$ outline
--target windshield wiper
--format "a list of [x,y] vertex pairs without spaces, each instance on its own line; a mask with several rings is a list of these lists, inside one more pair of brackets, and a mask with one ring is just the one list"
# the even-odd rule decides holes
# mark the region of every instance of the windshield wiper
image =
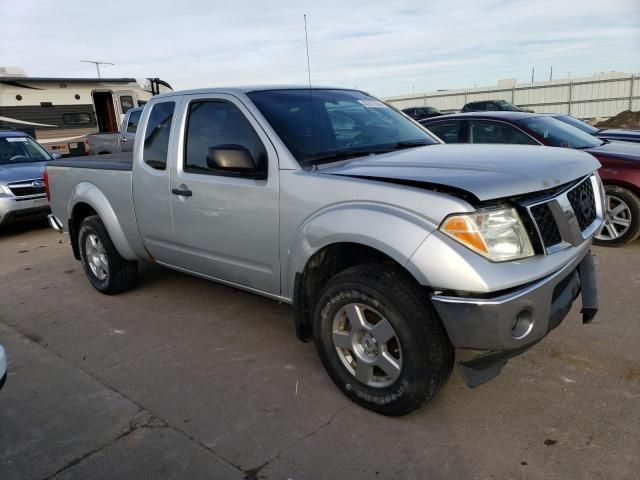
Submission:
[[352,158],[377,154],[386,152],[388,150],[375,149],[363,150],[348,149],[344,150],[339,150],[331,152],[328,152],[311,157],[305,160],[305,162],[314,165],[331,161],[337,161]]
[[392,145],[389,149],[392,150],[396,150],[423,146],[432,145],[433,143],[422,141],[401,141]]
[[364,149],[350,149],[338,150],[330,152],[326,152],[306,159],[306,162],[312,165],[316,165],[322,163],[332,161],[337,161],[346,159],[391,152],[398,150],[412,148],[429,145],[433,143],[422,141],[402,141],[391,144],[380,145],[374,148]]

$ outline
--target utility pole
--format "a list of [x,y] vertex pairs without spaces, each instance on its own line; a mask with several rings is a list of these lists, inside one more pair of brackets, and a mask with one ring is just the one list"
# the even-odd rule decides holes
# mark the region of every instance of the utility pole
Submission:
[[532,67],[531,82],[533,85],[534,81],[535,67]]
[[550,66],[550,72],[549,81],[552,81],[553,72],[553,68],[554,67]]
[[99,65],[114,65],[113,63],[100,61],[95,61],[81,60],[81,62],[87,63],[91,63],[95,64],[97,72],[97,75],[99,79],[101,78],[100,69]]

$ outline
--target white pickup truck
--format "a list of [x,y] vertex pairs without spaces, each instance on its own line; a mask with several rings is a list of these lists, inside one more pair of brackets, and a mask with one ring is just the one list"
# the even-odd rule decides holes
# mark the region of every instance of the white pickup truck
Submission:
[[460,365],[465,382],[473,387],[496,376],[507,361],[545,338],[564,318],[581,291],[584,323],[591,321],[597,310],[594,264],[590,253],[591,239],[603,221],[603,193],[595,157],[576,150],[504,145],[444,145],[415,121],[365,93],[353,90],[292,87],[254,87],[174,92],[153,97],[143,110],[132,156],[71,159],[49,163],[45,178],[53,212],[49,220],[54,228],[68,230],[74,254],[82,263],[88,280],[101,293],[114,294],[134,287],[138,261],[148,261],[292,304],[297,335],[302,340],[314,339],[322,362],[336,385],[355,403],[387,415],[406,414],[432,398],[449,377],[454,363],[454,347],[485,351]]
[[143,108],[138,107],[130,108],[124,115],[122,121],[122,129],[120,132],[108,133],[95,133],[87,135],[88,147],[88,153],[96,155],[110,154],[124,152],[131,152],[133,149],[134,141],[137,128]]

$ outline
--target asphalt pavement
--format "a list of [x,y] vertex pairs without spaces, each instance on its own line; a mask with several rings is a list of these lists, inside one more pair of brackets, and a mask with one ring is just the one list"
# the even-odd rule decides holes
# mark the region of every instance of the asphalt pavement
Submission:
[[640,479],[640,241],[621,249],[594,248],[599,270],[601,310],[592,325],[582,326],[577,306],[547,339],[506,366],[498,378],[474,390],[467,389],[457,371],[432,403],[403,418],[385,418],[351,404],[336,388],[325,373],[312,344],[296,341],[290,306],[151,265],[143,265],[138,285],[133,291],[110,297],[97,293],[85,278],[80,263],[74,260],[67,238],[40,224],[12,227],[0,233],[0,342],[7,351],[10,372],[6,385],[0,392],[0,479],[417,479]]

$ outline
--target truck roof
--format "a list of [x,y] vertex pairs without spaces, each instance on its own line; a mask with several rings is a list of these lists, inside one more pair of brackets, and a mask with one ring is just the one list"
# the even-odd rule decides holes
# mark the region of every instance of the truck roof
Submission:
[[196,89],[175,91],[176,92],[169,92],[154,96],[153,98],[166,97],[177,95],[194,94],[211,94],[215,93],[220,94],[245,94],[258,91],[285,90],[328,90],[362,91],[357,89],[331,86],[312,86],[311,88],[307,85],[302,84],[286,85],[278,84],[280,85],[256,85],[229,87],[212,87]]

